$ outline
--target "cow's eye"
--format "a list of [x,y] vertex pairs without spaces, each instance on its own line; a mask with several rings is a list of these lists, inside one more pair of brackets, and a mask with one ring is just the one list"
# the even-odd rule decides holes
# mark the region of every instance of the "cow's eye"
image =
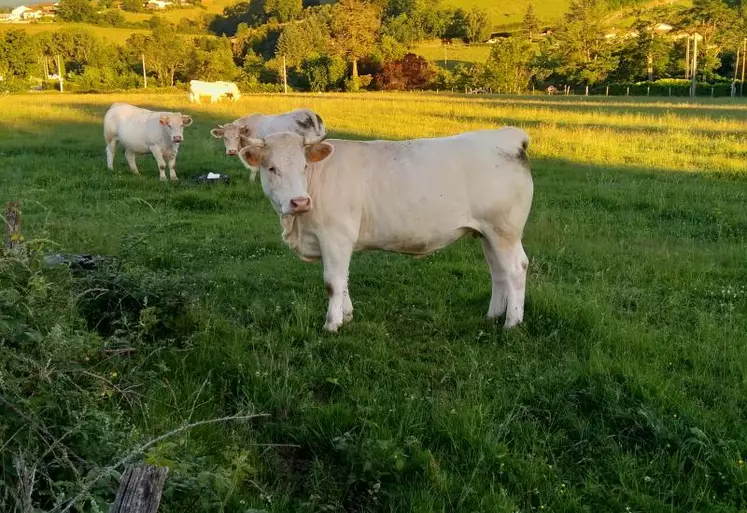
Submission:
[[270,166],[269,169],[270,172],[274,174],[277,174],[277,168],[274,166]]

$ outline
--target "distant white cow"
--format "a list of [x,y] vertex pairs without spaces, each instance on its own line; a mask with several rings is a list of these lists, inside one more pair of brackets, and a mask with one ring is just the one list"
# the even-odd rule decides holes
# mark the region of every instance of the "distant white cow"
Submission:
[[192,117],[176,112],[155,112],[124,103],[114,103],[108,110],[104,117],[104,136],[106,143],[107,166],[112,171],[117,142],[121,142],[125,148],[125,156],[131,170],[134,174],[139,174],[134,157],[138,154],[152,153],[158,165],[161,180],[166,180],[165,169],[168,162],[170,176],[171,180],[178,180],[175,169],[175,164],[179,146],[183,141],[183,128],[192,124]]
[[228,95],[236,102],[240,97],[240,91],[235,83],[223,81],[209,82],[197,80],[191,80],[189,98],[191,102],[199,102],[201,96],[210,96],[210,103],[215,103],[219,101],[221,97]]
[[533,198],[533,182],[526,153],[530,137],[520,129],[509,127],[496,130],[475,131],[449,137],[400,141],[353,141],[306,138],[293,133],[276,133],[261,139],[250,139],[238,156],[249,165],[259,167],[263,191],[280,217],[283,239],[304,261],[322,260],[325,283],[329,297],[325,329],[334,332],[345,322],[352,319],[353,307],[348,290],[348,271],[352,253],[363,250],[379,250],[423,256],[443,248],[467,234],[481,237],[492,280],[492,295],[487,316],[492,319],[506,314],[504,328],[516,326],[523,318],[528,260],[521,241]]
[[[305,137],[323,137],[327,134],[325,125],[321,117],[313,111],[308,109],[299,109],[282,114],[272,115],[255,114],[237,119],[231,123],[220,125],[210,131],[214,138],[223,138],[227,155],[237,155],[240,149],[246,146],[250,138],[263,138],[273,133],[284,132],[292,132]],[[246,166],[251,170],[250,179],[254,182],[257,172],[257,168]]]

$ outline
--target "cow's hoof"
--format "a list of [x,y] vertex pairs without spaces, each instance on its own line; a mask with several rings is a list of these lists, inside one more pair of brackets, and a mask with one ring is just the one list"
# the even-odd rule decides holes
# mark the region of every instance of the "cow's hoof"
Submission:
[[161,176],[163,177],[160,177],[160,181],[164,182],[168,180],[167,179],[165,176]]
[[337,333],[340,327],[340,324],[332,323],[326,323],[324,327],[324,329],[328,332],[333,333]]
[[346,323],[352,321],[353,317],[353,312],[351,311],[352,312],[343,313],[343,323]]
[[178,178],[175,176],[174,176],[170,178],[172,179],[170,180],[174,181],[178,181]]
[[513,319],[511,320],[507,319],[503,326],[503,330],[508,330],[515,327],[519,325],[522,321],[521,319]]

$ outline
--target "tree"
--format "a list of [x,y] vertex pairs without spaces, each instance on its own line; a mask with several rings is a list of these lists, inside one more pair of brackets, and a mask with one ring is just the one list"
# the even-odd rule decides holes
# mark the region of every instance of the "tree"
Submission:
[[540,21],[536,16],[534,10],[533,4],[529,3],[523,19],[522,27],[524,35],[531,41],[538,34],[540,30]]
[[60,0],[57,10],[57,17],[63,21],[74,22],[82,22],[91,21],[95,16],[95,11],[89,0]]
[[361,0],[341,0],[333,9],[333,15],[331,23],[332,43],[333,48],[337,54],[350,61],[352,65],[352,89],[356,90],[359,86],[359,81],[357,64],[359,59],[370,53],[373,49],[375,40],[381,24],[378,10],[370,4]]
[[329,30],[326,24],[319,22],[315,19],[310,18],[299,23],[288,24],[284,27],[283,31],[278,39],[275,54],[276,57],[286,57],[287,65],[292,67],[299,66],[304,59],[317,56],[328,51]]
[[490,35],[490,21],[488,11],[482,8],[475,6],[467,13],[466,20],[466,24],[467,32],[466,37],[468,43],[482,42],[488,39]]
[[37,60],[37,53],[35,41],[29,36],[25,30],[19,29],[10,29],[1,36],[0,41],[0,76],[7,78],[12,78],[25,79],[38,69]]
[[670,39],[657,34],[654,29],[658,22],[639,17],[633,25],[639,37],[632,38],[618,50],[617,55],[619,59],[619,63],[614,73],[616,79],[624,81],[638,81],[644,79],[652,82],[655,76],[660,77],[665,74],[668,67],[673,45]]
[[519,94],[526,91],[533,74],[531,66],[534,52],[530,43],[522,38],[513,37],[500,40],[493,47],[486,63],[486,85],[496,93]]
[[209,81],[224,80],[233,81],[240,72],[234,63],[230,42],[225,38],[216,39],[204,37],[194,39],[194,45],[187,60],[187,75],[191,78]]
[[143,12],[144,8],[142,0],[122,0],[121,5],[122,9],[129,12]]
[[385,63],[382,69],[374,78],[374,83],[377,89],[384,90],[404,90],[425,89],[428,85],[434,74],[427,60],[420,56],[408,52],[402,59]]
[[564,15],[564,22],[556,33],[556,43],[550,51],[555,54],[553,60],[558,62],[557,71],[571,81],[593,85],[605,80],[607,76],[617,65],[617,59],[613,54],[613,47],[605,38],[605,30],[603,25],[604,9],[599,0],[572,0],[569,7],[569,11]]
[[265,0],[264,6],[264,10],[270,21],[273,21],[283,23],[290,21],[298,17],[303,8],[302,0]]
[[317,92],[322,92],[331,89],[338,89],[345,75],[346,69],[345,62],[341,57],[324,54],[317,57],[305,60],[302,64],[302,73],[308,82],[311,90]]

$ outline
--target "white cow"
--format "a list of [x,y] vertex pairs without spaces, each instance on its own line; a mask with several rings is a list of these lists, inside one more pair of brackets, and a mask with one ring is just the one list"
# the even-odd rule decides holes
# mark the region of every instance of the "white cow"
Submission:
[[352,319],[353,307],[348,291],[348,271],[352,253],[363,250],[381,250],[423,257],[446,246],[468,233],[482,238],[483,250],[491,272],[492,290],[488,319],[506,315],[504,327],[509,329],[522,321],[528,260],[520,242],[533,200],[533,183],[526,153],[529,136],[519,128],[508,128],[470,132],[449,137],[400,141],[354,141],[305,138],[293,133],[276,133],[261,139],[250,139],[238,156],[248,164],[259,167],[263,190],[280,216],[283,240],[305,261],[322,260],[325,282],[329,297],[325,329],[334,333],[345,322]]
[[125,148],[125,156],[131,170],[134,174],[139,174],[134,157],[138,154],[152,153],[157,162],[161,180],[166,180],[165,169],[167,160],[171,179],[178,180],[175,169],[175,164],[179,146],[183,141],[183,128],[192,124],[192,117],[176,112],[155,112],[124,103],[114,103],[107,111],[104,117],[104,136],[106,143],[107,166],[112,171],[117,142],[121,142]]
[[228,95],[236,102],[240,97],[240,91],[235,83],[223,81],[209,82],[197,80],[190,80],[190,91],[189,98],[191,102],[199,102],[201,96],[210,96],[210,103],[217,103],[221,97]]
[[[211,135],[216,138],[223,138],[227,155],[237,155],[240,149],[246,146],[250,138],[262,138],[276,132],[293,132],[305,137],[324,137],[327,133],[323,120],[318,114],[309,109],[298,109],[283,114],[271,115],[255,114],[240,118],[230,123],[223,125],[219,125],[211,130]],[[254,167],[246,166],[251,170],[250,179],[254,181],[258,170]]]

